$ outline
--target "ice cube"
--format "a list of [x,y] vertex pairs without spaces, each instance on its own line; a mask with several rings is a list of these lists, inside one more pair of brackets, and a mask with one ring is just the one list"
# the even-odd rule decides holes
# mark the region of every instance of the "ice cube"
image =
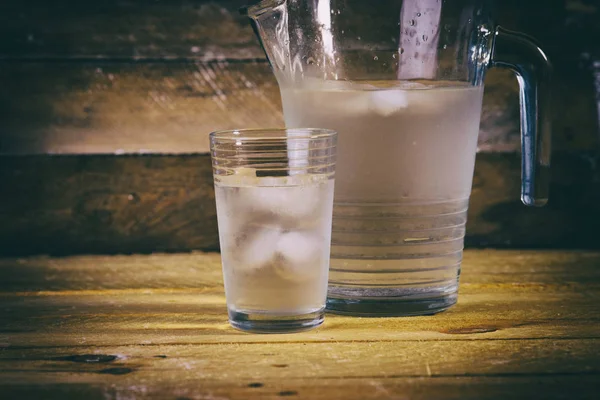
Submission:
[[319,201],[319,191],[317,185],[311,185],[307,186],[273,187],[257,187],[248,189],[247,204],[254,212],[275,214],[278,218],[296,220],[309,216],[316,211]]
[[379,90],[371,92],[370,101],[370,108],[382,116],[388,116],[408,106],[407,94],[402,90]]
[[[358,89],[366,87],[367,85],[358,84],[354,82],[344,81],[324,81],[313,89],[319,92],[326,91],[340,94],[332,98],[336,100],[332,104],[328,104],[323,107],[323,110],[331,110],[332,108],[336,110],[335,115],[351,114],[363,114],[369,111],[369,90],[356,90]],[[319,97],[312,100],[319,100]]]
[[299,231],[283,233],[279,238],[276,248],[278,259],[276,266],[276,271],[282,277],[290,280],[301,281],[317,277],[321,271],[323,261],[323,247],[325,244],[321,242],[322,239],[317,235]]
[[263,227],[258,229],[248,229],[243,236],[238,238],[238,252],[233,248],[237,262],[234,268],[248,272],[252,272],[270,265],[274,259],[276,251],[277,244],[280,239],[281,231],[278,227]]
[[429,89],[419,90],[410,90],[410,100],[408,108],[412,114],[433,114],[437,115],[443,112],[452,112],[450,110],[456,107],[456,103],[461,104],[462,99],[459,97],[464,91],[455,89],[450,87],[436,89],[429,86]]
[[359,114],[357,115],[364,114],[369,111],[369,96],[368,92],[355,92],[347,95],[344,99],[336,104],[336,108],[342,111],[342,115],[347,112],[348,115]]
[[216,186],[215,190],[218,219],[218,229],[222,251],[227,251],[231,246],[235,245],[233,238],[240,235],[240,229],[243,228],[246,222],[247,213],[243,213],[237,212],[239,207],[240,187],[234,187],[225,188]]

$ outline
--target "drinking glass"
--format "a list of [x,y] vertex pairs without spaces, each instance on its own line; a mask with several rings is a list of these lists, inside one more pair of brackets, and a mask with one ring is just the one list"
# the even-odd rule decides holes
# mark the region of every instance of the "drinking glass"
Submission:
[[318,326],[323,322],[327,290],[330,248],[337,132],[323,129],[258,129],[212,132],[210,136],[219,232],[224,280],[229,319],[232,326],[245,331],[264,332],[289,332],[305,330]]

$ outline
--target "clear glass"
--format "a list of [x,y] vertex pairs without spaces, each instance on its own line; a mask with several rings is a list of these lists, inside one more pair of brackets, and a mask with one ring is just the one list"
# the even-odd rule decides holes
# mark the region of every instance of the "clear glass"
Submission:
[[224,281],[230,323],[234,327],[245,331],[264,332],[291,332],[309,329],[322,324],[326,299],[330,253],[331,230],[337,134],[333,131],[320,129],[274,129],[270,130],[236,130],[211,133],[210,140]]
[[384,0],[376,2],[356,0],[265,0],[246,9],[280,86],[285,120],[287,127],[317,126],[339,131],[328,306],[334,312],[358,315],[409,315],[432,314],[446,309],[456,303],[468,205],[476,154],[485,72],[490,66],[514,70],[521,86],[521,121],[523,158],[521,198],[526,205],[542,205],[546,202],[550,156],[549,80],[551,68],[545,55],[531,39],[496,26],[490,15],[487,0]]

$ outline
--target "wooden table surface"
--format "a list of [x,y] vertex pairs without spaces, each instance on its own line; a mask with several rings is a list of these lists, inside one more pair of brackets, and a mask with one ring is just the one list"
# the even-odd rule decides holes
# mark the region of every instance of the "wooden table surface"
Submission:
[[356,318],[328,315],[323,327],[306,333],[283,335],[256,335],[237,332],[228,326],[218,254],[203,253],[114,256],[43,257],[0,260],[0,397],[4,399],[30,398],[137,399],[266,399],[273,398],[316,399],[401,399],[598,398],[595,389],[600,386],[600,253],[547,251],[508,251],[472,250],[465,253],[458,305],[448,311],[434,316],[403,318]]

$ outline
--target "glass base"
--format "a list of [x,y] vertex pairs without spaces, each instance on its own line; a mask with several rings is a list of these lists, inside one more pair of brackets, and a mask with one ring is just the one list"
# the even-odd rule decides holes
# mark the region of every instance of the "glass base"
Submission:
[[326,311],[336,314],[367,317],[419,316],[422,315],[432,315],[446,310],[456,304],[457,300],[457,292],[440,295],[438,292],[436,297],[423,297],[421,293],[418,297],[411,293],[404,293],[403,295],[372,297],[345,297],[337,295],[327,297]]
[[276,315],[268,313],[255,313],[229,310],[229,321],[231,326],[235,328],[246,332],[261,333],[289,333],[305,331],[318,327],[324,322],[324,308],[305,314],[291,315]]

